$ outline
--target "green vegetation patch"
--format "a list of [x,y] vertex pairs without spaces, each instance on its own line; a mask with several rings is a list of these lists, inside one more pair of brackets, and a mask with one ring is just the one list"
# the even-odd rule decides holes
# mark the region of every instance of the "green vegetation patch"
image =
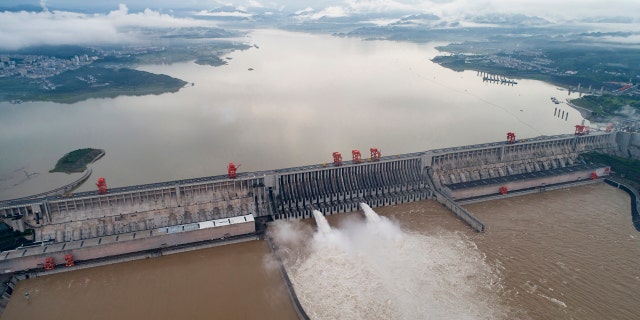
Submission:
[[620,96],[610,95],[594,96],[588,95],[580,98],[571,100],[572,103],[578,106],[591,110],[594,116],[598,116],[615,115],[624,116],[624,113],[619,112],[623,107],[628,106],[634,109],[638,112],[640,112],[640,97],[636,96]]
[[437,47],[441,51],[453,53],[453,55],[435,57],[432,61],[455,71],[470,70],[484,71],[490,73],[511,77],[541,80],[565,87],[575,87],[579,85],[586,89],[591,86],[597,90],[603,87],[608,90],[617,89],[640,73],[640,50],[633,48],[626,48],[610,46],[604,47],[594,43],[559,41],[546,38],[528,39],[524,37],[505,38],[499,36],[491,41],[482,42],[470,41]]
[[581,155],[586,161],[596,163],[602,163],[610,165],[612,169],[618,176],[623,177],[636,183],[640,185],[640,160],[630,159],[606,154],[598,153],[590,152],[592,153],[586,153]]
[[195,59],[195,63],[199,65],[203,65],[218,66],[225,65],[228,63],[224,60],[223,60],[216,56],[211,56],[209,57],[200,58],[196,60]]
[[64,173],[82,172],[86,170],[86,166],[90,163],[95,161],[104,155],[104,150],[98,149],[86,148],[78,149],[68,153],[58,160],[54,169],[50,170],[50,172],[66,172]]
[[16,231],[12,230],[9,226],[4,223],[0,223],[0,251],[5,251],[15,249],[24,244],[28,244],[32,242],[32,241],[26,239],[25,236],[29,236],[33,234],[33,229],[27,229],[23,232]]
[[0,100],[49,101],[64,103],[73,103],[92,98],[114,98],[121,95],[138,96],[153,94],[157,95],[170,92],[176,92],[187,84],[185,81],[162,74],[157,74],[125,68],[110,68],[98,67],[90,65],[76,70],[71,70],[49,78],[45,82],[33,79],[19,78],[0,79]]

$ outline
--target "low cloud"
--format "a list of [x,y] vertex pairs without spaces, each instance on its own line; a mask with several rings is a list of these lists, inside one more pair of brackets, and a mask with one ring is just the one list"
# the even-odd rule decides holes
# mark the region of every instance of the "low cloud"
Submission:
[[313,20],[315,20],[326,17],[329,18],[334,18],[345,17],[349,15],[349,13],[343,7],[337,6],[330,6],[332,7],[328,7],[321,11],[317,13],[311,14],[310,17]]
[[[339,12],[344,16],[351,16],[376,13],[385,15],[391,13],[420,14],[434,14],[448,21],[464,21],[473,16],[496,15],[520,15],[535,16],[557,23],[570,22],[596,15],[605,21],[615,16],[617,20],[636,23],[640,21],[640,1],[612,0],[605,2],[598,0],[567,1],[547,0],[516,1],[510,0],[340,0],[303,0],[295,2],[295,9],[300,14],[301,9],[311,6],[316,9],[313,13],[309,13],[303,18],[310,19],[318,19],[322,17],[329,17]],[[281,3],[288,3],[287,1],[277,1]],[[293,6],[289,1],[289,6]]]
[[178,18],[149,9],[140,12],[130,13],[126,5],[121,4],[118,9],[105,14],[88,14],[64,11],[18,12],[0,12],[0,50],[13,50],[36,45],[80,45],[113,44],[140,41],[138,34],[135,30],[141,28],[171,28],[212,26],[209,22],[200,20],[184,18]]
[[249,13],[240,11],[219,11],[213,12],[204,10],[199,12],[195,13],[196,16],[203,17],[224,17],[245,18],[250,18],[254,15]]

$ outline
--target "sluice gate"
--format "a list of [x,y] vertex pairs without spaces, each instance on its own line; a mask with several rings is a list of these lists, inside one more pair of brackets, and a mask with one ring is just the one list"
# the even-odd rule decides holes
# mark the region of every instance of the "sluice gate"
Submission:
[[277,182],[278,193],[275,218],[310,218],[314,208],[326,214],[333,214],[358,210],[358,204],[364,202],[374,207],[410,202],[427,199],[432,194],[427,182],[428,177],[423,167],[420,157],[403,158],[361,163],[346,163],[341,166],[308,170],[278,175]]

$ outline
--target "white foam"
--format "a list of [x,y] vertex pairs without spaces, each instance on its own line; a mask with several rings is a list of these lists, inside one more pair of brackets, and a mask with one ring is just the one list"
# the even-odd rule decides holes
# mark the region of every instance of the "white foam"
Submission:
[[501,317],[497,306],[498,276],[484,261],[482,254],[463,233],[447,233],[440,235],[428,235],[403,232],[396,224],[370,210],[379,218],[377,223],[353,222],[345,227],[324,229],[318,222],[318,231],[303,254],[286,259],[285,263],[299,299],[309,316],[314,319],[492,319]]
[[566,308],[567,306],[563,301],[547,296],[543,294],[539,293],[538,295],[556,304],[561,307]]

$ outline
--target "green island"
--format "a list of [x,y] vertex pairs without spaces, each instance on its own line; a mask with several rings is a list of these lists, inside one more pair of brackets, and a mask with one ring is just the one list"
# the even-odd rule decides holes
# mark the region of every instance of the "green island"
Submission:
[[67,173],[82,172],[86,170],[86,166],[91,163],[97,160],[105,154],[104,150],[98,149],[88,148],[84,148],[75,150],[64,155],[56,164],[55,168],[48,172],[62,172]]

